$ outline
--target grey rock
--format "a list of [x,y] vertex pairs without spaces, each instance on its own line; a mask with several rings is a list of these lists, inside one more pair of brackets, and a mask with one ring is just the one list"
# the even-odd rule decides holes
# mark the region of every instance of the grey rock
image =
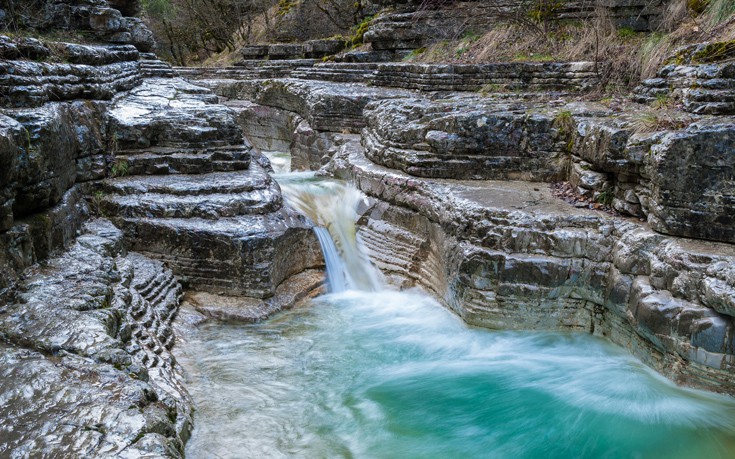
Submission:
[[337,176],[351,180],[378,202],[359,231],[373,262],[398,284],[407,287],[418,285],[434,294],[469,323],[492,328],[577,329],[599,334],[627,346],[646,363],[679,382],[733,394],[735,387],[732,368],[733,357],[730,331],[733,326],[731,299],[735,293],[735,277],[730,268],[735,265],[735,253],[731,245],[662,236],[637,223],[620,220],[606,214],[567,206],[552,198],[546,188],[523,182],[467,182],[417,178],[369,162],[356,138],[344,144],[329,166]]
[[651,208],[648,218],[652,227],[658,231],[669,234],[730,242],[735,242],[735,183],[732,178],[735,167],[735,124],[717,122],[710,124],[694,125],[684,131],[669,134],[651,148],[650,162],[648,166],[648,174],[651,178]]
[[170,322],[178,307],[180,286],[162,266],[136,255],[126,255],[122,249],[122,234],[107,221],[90,222],[85,232],[67,252],[30,271],[19,287],[18,300],[5,306],[0,322],[0,331],[5,339],[0,349],[3,372],[0,388],[4,401],[0,429],[3,439],[0,450],[15,457],[32,454],[57,457],[86,456],[116,456],[128,452],[129,446],[143,454],[156,454],[160,457],[181,457],[185,439],[191,426],[191,400],[182,385],[178,367],[168,351],[173,343]]

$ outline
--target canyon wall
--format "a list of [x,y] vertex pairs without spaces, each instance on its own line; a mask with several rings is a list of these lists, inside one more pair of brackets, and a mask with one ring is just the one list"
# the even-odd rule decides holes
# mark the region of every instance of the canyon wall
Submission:
[[[643,130],[635,113],[651,109],[631,102],[612,104],[568,101],[574,94],[562,89],[544,94],[495,88],[497,92],[447,93],[444,80],[424,77],[425,85],[408,90],[374,77],[379,66],[393,69],[396,83],[410,77],[412,66],[404,64],[318,64],[287,74],[292,78],[238,78],[249,69],[230,69],[225,76],[217,72],[189,70],[188,75],[244,109],[239,119],[245,133],[256,130],[263,139],[264,123],[253,113],[269,114],[280,146],[299,156],[305,123],[311,135],[322,139],[321,157],[307,164],[311,169],[328,162],[326,170],[353,183],[375,201],[373,208],[362,216],[360,234],[376,265],[398,286],[420,286],[433,294],[470,324],[500,329],[572,329],[607,336],[665,375],[685,384],[733,394],[733,314],[735,310],[735,238],[732,233],[735,124],[729,116],[677,115],[682,121]],[[509,72],[524,89],[522,72]]]

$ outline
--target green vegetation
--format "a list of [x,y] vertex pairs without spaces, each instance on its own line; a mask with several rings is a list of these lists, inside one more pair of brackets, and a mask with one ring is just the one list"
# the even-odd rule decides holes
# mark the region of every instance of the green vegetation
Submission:
[[93,193],[88,199],[90,210],[93,215],[98,216],[105,217],[102,205],[105,197],[106,196],[104,192],[98,190]]
[[606,206],[610,206],[612,203],[614,199],[614,193],[610,190],[606,190],[601,192],[595,196],[595,200],[596,202]]
[[555,18],[558,13],[563,7],[565,2],[562,0],[534,0],[528,10],[527,14],[530,19],[538,23],[543,23]]
[[524,53],[520,53],[513,55],[511,61],[522,62],[552,62],[556,60],[554,56],[550,54],[540,53],[536,54],[532,53],[528,54]]
[[367,16],[359,23],[353,27],[353,34],[347,38],[346,43],[349,46],[355,47],[359,46],[363,44],[363,39],[364,35],[367,31],[371,22],[372,22],[373,18],[372,16]]
[[574,146],[574,135],[576,127],[572,113],[567,110],[563,110],[556,115],[551,125],[558,130],[558,138],[565,141],[566,143],[565,147],[567,151],[571,151]]
[[129,165],[127,160],[118,158],[111,166],[110,173],[112,177],[123,177],[128,175],[129,169]]
[[726,60],[735,58],[735,40],[730,41],[710,43],[705,45],[703,49],[699,50],[692,55],[692,63],[708,63]]
[[706,4],[706,8],[704,12],[706,15],[710,25],[715,26],[723,22],[735,14],[735,2],[732,0],[698,0],[701,2]]
[[668,94],[658,94],[655,99],[651,104],[652,109],[668,109],[673,108],[675,102],[673,98]]
[[293,8],[299,5],[299,0],[279,0],[278,4],[277,16],[284,16],[290,12]]
[[622,27],[617,30],[617,36],[622,39],[627,39],[634,38],[638,35],[636,31],[629,27]]
[[402,59],[405,62],[409,62],[414,60],[418,57],[425,53],[427,49],[425,46],[421,48],[414,50],[412,50],[409,54]]

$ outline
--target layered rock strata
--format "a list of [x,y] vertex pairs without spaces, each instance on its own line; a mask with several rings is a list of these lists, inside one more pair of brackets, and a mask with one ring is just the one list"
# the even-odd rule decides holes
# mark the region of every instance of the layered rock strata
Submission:
[[[577,329],[603,335],[628,348],[648,364],[681,383],[734,394],[731,311],[735,290],[732,215],[732,120],[727,117],[672,114],[674,122],[642,130],[633,111],[646,108],[631,104],[623,110],[596,103],[568,103],[527,93],[454,94],[398,91],[373,93],[374,87],[293,79],[251,81],[209,79],[201,82],[246,108],[242,112],[271,113],[282,146],[288,145],[296,116],[307,120],[317,134],[325,134],[339,126],[345,130],[327,149],[333,157],[327,168],[376,199],[376,206],[362,218],[361,236],[377,265],[400,286],[420,286],[434,293],[469,323],[496,328]],[[569,180],[580,193],[610,204],[627,218],[590,210],[594,204],[578,209],[552,197],[547,181]],[[243,126],[246,133],[255,125],[251,114]],[[339,124],[332,121],[340,110],[345,115]],[[258,126],[257,137],[264,138],[264,126]]]
[[[117,93],[131,89],[140,83],[139,52],[132,46],[89,46],[64,43],[55,43],[58,55],[67,62],[37,62],[26,60],[4,60],[0,62],[0,103],[4,106],[24,107],[40,105],[50,101],[59,101],[81,99],[109,100]],[[12,44],[11,40],[0,36],[0,40]]]
[[8,0],[5,5],[0,5],[0,28],[7,30],[29,29],[46,32],[53,30],[71,35],[82,33],[88,34],[91,40],[108,43],[133,45],[141,51],[148,52],[155,48],[154,36],[141,19],[134,17],[140,7],[137,0],[114,0],[110,2],[103,0],[56,0],[38,1]]
[[668,59],[668,64],[661,68],[655,77],[644,81],[636,88],[635,99],[643,103],[656,102],[660,105],[670,105],[678,101],[683,105],[683,109],[691,113],[702,114],[731,115],[735,114],[735,95],[732,91],[735,87],[735,41],[730,42],[720,42],[692,45],[681,49]]
[[433,293],[470,324],[499,329],[565,329],[582,330],[607,337],[627,348],[647,364],[680,383],[735,394],[734,358],[732,346],[735,250],[732,245],[665,237],[637,222],[574,208],[552,197],[547,187],[524,182],[472,181],[421,179],[370,163],[357,139],[344,144],[331,167],[336,176],[349,180],[379,203],[364,218],[360,235],[377,266],[404,288],[417,285]]
[[179,368],[170,352],[174,343],[171,322],[177,310],[181,289],[171,273],[159,264],[124,250],[121,232],[106,220],[89,222],[74,244],[62,255],[27,271],[14,299],[3,305],[0,317],[0,359],[1,363],[0,394],[3,400],[0,452],[8,457],[181,457],[191,426],[191,401],[182,385]]
[[481,33],[496,22],[517,18],[537,17],[543,21],[585,20],[598,14],[606,16],[618,27],[626,27],[638,31],[656,30],[662,22],[666,1],[626,0],[575,1],[545,3],[528,3],[509,1],[482,1],[456,0],[437,2],[428,2],[416,0],[387,0],[372,2],[377,13],[364,35],[364,42],[369,44],[375,50],[392,51],[418,49],[439,41],[457,39],[466,34]]
[[308,60],[289,60],[285,61],[242,61],[239,66],[220,69],[176,68],[182,77],[197,80],[228,79],[242,81],[253,79],[275,79],[290,78],[342,83],[360,83],[372,86],[427,91],[472,91],[495,92],[511,90],[566,92],[588,91],[599,83],[599,75],[604,73],[607,64],[588,62],[530,63],[448,64],[377,63],[320,63]]
[[[569,180],[581,194],[611,205],[620,213],[646,219],[656,231],[671,235],[733,242],[734,189],[731,177],[735,159],[733,155],[733,119],[720,116],[689,116],[673,113],[667,123],[641,128],[641,116],[634,112],[647,110],[642,106],[632,105],[623,110],[596,104],[565,103],[563,98],[549,101],[534,94],[503,93],[448,95],[439,91],[443,85],[432,86],[437,93],[420,94],[398,90],[381,90],[368,85],[328,83],[310,80],[282,79],[252,81],[228,78],[198,80],[225,98],[247,100],[248,104],[239,104],[243,130],[257,132],[256,137],[263,138],[263,126],[256,126],[257,114],[273,113],[272,124],[280,127],[271,130],[283,146],[287,143],[298,165],[322,165],[341,142],[341,133],[355,133],[361,130],[367,157],[377,163],[422,177],[468,179],[501,179],[543,181]],[[694,162],[698,167],[682,166]]]
[[[182,290],[175,270],[188,285],[214,292],[256,296],[241,303],[264,305],[259,313],[261,318],[295,302],[320,286],[322,258],[308,222],[283,207],[279,186],[269,177],[270,163],[246,142],[232,112],[207,90],[175,78],[175,71],[140,45],[109,44],[135,42],[130,24],[137,23],[102,1],[41,1],[30,6],[43,8],[37,22],[23,26],[66,30],[91,25],[102,45],[0,37],[3,75],[0,79],[0,337],[2,420],[0,424],[0,455],[11,457],[181,457],[191,426],[192,403],[180,378],[179,369],[170,351],[175,343],[171,323],[178,311]],[[210,316],[243,319],[254,310],[244,308]],[[132,15],[138,7],[136,1],[118,0],[113,3]],[[111,220],[87,220],[94,215],[108,214]],[[128,252],[131,246],[146,253]]]
[[242,48],[240,52],[245,60],[252,60],[265,59],[272,60],[301,59],[305,58],[312,59],[318,59],[336,54],[343,50],[345,46],[345,41],[336,39],[308,40],[302,44],[294,43],[281,43],[265,45],[249,45]]
[[232,110],[217,103],[217,97],[204,88],[176,79],[161,80],[151,79],[117,101],[109,112],[111,130],[115,133],[116,163],[123,176],[105,181],[99,189],[99,210],[124,230],[129,247],[154,258],[164,260],[187,286],[215,293],[266,298],[274,295],[277,287],[288,277],[322,264],[317,243],[306,220],[284,208],[279,187],[267,173],[269,164],[245,142]]

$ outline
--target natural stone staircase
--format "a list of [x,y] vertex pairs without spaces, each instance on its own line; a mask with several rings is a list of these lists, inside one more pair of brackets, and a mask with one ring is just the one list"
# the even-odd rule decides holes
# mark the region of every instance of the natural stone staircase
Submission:
[[661,68],[655,77],[644,81],[636,90],[634,98],[637,102],[646,103],[657,102],[661,105],[671,105],[678,100],[682,102],[685,111],[697,114],[735,115],[735,44],[728,42],[726,43],[708,43],[689,46],[679,50],[668,60],[669,64]]
[[132,175],[183,173],[181,174],[200,173],[218,171],[229,171],[246,170],[250,163],[251,151],[246,145],[241,146],[228,146],[185,149],[173,147],[152,147],[141,149],[119,150],[116,155],[117,160],[125,164],[127,168],[126,173]]
[[171,65],[158,59],[156,55],[152,53],[141,53],[140,70],[143,76],[147,78],[169,78],[177,76],[177,72],[173,69]]
[[328,168],[338,177],[349,180],[378,202],[361,220],[360,235],[373,261],[396,283],[407,287],[417,285],[432,292],[470,324],[499,329],[577,329],[604,336],[624,346],[649,365],[680,382],[730,393],[735,390],[732,321],[735,310],[735,251],[731,245],[660,235],[641,223],[573,207],[553,197],[549,188],[523,181],[471,181],[424,179],[374,164],[366,156],[357,136],[343,145]]
[[582,91],[590,89],[598,84],[603,64],[588,62],[536,63],[511,63],[506,62],[486,64],[448,64],[444,65],[401,63],[388,63],[379,65],[372,83],[377,86],[395,87],[425,91],[478,91],[488,87],[490,92],[502,90],[555,90]]
[[101,204],[101,210],[106,214],[127,218],[195,218],[216,219],[223,217],[271,213],[278,210],[282,204],[277,184],[255,163],[250,172],[243,174],[235,174],[224,172],[218,172],[195,175],[174,175],[118,178],[106,181],[102,188],[106,195]]
[[185,78],[208,79],[241,79],[288,78],[296,70],[310,67],[321,61],[314,59],[298,59],[294,60],[267,61],[255,60],[249,60],[241,62],[236,66],[232,67],[216,68],[202,68],[180,67],[175,68],[179,75]]
[[572,92],[589,90],[599,83],[599,75],[604,73],[606,64],[589,62],[460,64],[369,63],[321,63],[298,61],[246,61],[242,66],[219,69],[197,68],[178,68],[179,73],[185,78],[203,80],[238,80],[290,78],[342,83],[361,83],[373,86],[417,90],[426,92],[439,91],[476,91],[485,90],[492,92],[512,90],[535,91],[563,91]]
[[292,78],[327,81],[343,83],[361,83],[374,82],[378,68],[378,64],[372,63],[359,64],[351,63],[325,63],[321,64],[317,64],[312,67],[306,68],[298,68],[289,76]]
[[217,98],[204,88],[189,84],[179,79],[150,79],[126,96],[118,100],[110,113],[110,123],[119,149],[112,169],[123,176],[106,180],[98,188],[98,208],[124,230],[128,246],[150,257],[162,260],[188,285],[203,291],[268,298],[283,280],[310,267],[320,265],[315,240],[306,221],[284,208],[278,186],[266,172],[269,163],[243,139],[232,110],[216,103]]
[[[17,107],[37,106],[50,101],[62,101],[78,99],[99,99],[108,100],[120,92],[131,89],[140,83],[141,77],[138,60],[139,53],[132,45],[82,45],[63,43],[55,43],[55,57],[65,62],[41,62],[26,60],[0,59],[0,105]],[[0,45],[11,48],[13,43],[6,37],[0,36]],[[39,44],[50,56],[52,52],[43,45]]]

